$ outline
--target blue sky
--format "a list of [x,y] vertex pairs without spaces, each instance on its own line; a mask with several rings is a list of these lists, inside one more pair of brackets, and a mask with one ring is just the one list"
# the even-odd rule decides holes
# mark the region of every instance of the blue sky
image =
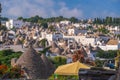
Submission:
[[27,17],[29,17],[33,16],[38,15],[42,17],[53,17],[57,16],[72,17],[82,18],[86,18],[103,17],[101,18],[108,16],[116,17],[120,17],[120,0],[0,0],[0,1],[2,4],[2,8],[3,8],[2,12],[2,16],[12,18],[16,18],[20,16]]

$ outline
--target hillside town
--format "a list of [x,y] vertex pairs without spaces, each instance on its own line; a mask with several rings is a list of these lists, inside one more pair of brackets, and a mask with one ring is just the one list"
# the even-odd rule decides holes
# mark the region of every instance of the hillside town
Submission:
[[[56,22],[48,23],[48,28],[45,29],[38,24],[28,22],[24,22],[20,20],[14,20],[10,19],[10,20],[5,23],[7,24],[1,24],[4,25],[7,27],[7,31],[0,30],[0,39],[1,43],[0,48],[2,50],[7,49],[11,49],[15,51],[20,51],[26,53],[22,55],[21,56],[17,61],[16,64],[18,64],[18,63],[22,64],[25,63],[21,61],[27,61],[23,59],[26,59],[28,62],[23,66],[27,66],[28,63],[31,63],[29,59],[28,60],[29,56],[30,53],[32,55],[37,53],[33,52],[35,49],[38,53],[38,51],[42,51],[45,50],[44,52],[44,56],[48,57],[54,57],[59,56],[64,57],[68,60],[66,60],[66,64],[71,63],[74,61],[75,62],[77,61],[76,57],[77,55],[75,54],[81,55],[78,57],[82,62],[82,58],[85,59],[86,64],[88,64],[94,66],[94,61],[97,59],[99,59],[99,57],[96,57],[98,51],[101,50],[105,51],[114,50],[119,50],[120,48],[120,37],[119,37],[115,35],[120,34],[120,26],[113,26],[105,25],[107,26],[101,25],[96,25],[92,24],[92,20],[90,20],[86,23],[85,24],[79,23],[73,23],[67,20],[62,21],[55,23]],[[99,31],[93,31],[101,28],[104,28],[110,32],[106,34],[105,34]],[[17,60],[15,58],[13,61],[12,59],[12,66],[16,65],[15,64],[14,62]],[[28,77],[34,78],[34,75],[32,74]],[[31,47],[28,51],[28,48],[31,44],[32,46],[32,50]],[[35,58],[34,57],[37,58],[37,55],[36,56],[31,56],[30,59],[31,57]],[[43,77],[38,76],[41,78],[47,78],[42,76]],[[35,61],[35,63],[37,62],[38,64],[38,61]],[[39,75],[35,72],[34,74],[35,74]],[[25,57],[22,59],[20,58]],[[37,70],[36,70],[37,72],[39,71]]]
[[[1,52],[0,53],[0,73],[1,79],[19,78],[26,79],[40,79],[61,80],[70,80],[70,78],[68,79],[59,79],[58,76],[61,75],[77,75],[77,78],[79,77],[79,80],[119,80],[120,74],[120,63],[119,59],[120,55],[120,25],[98,24],[94,23],[94,19],[89,19],[85,22],[82,20],[77,22],[73,22],[67,19],[62,20],[54,22],[46,22],[46,24],[42,25],[42,22],[40,23],[25,21],[22,19],[9,19],[7,20],[1,20],[0,37],[0,51],[2,51],[4,51],[5,55]],[[3,69],[7,70],[6,65],[7,64],[13,68],[9,71],[11,72],[4,71],[2,72]],[[7,55],[6,61],[10,60],[9,61],[10,63],[3,62],[2,60],[2,56],[4,56]],[[18,54],[21,53],[19,57],[15,56],[10,58],[11,53]],[[89,72],[90,70],[93,74],[93,75],[88,73],[88,75],[81,71],[84,70]],[[94,76],[94,75],[98,74],[101,78],[99,79]],[[102,72],[101,69],[97,71],[96,70],[100,68],[104,69]],[[78,79],[74,78],[71,80],[78,80]],[[14,52],[10,53],[12,50]],[[94,68],[94,67],[98,67],[99,68]],[[50,77],[53,76],[54,78]]]
[[[90,53],[95,55],[95,52],[97,49],[98,48],[99,48],[105,51],[112,50],[116,50],[120,49],[120,37],[115,35],[117,35],[120,34],[120,26],[113,26],[105,25],[107,26],[101,25],[96,25],[92,24],[92,20],[90,20],[86,23],[85,24],[79,23],[73,23],[69,21],[65,20],[65,21],[56,22],[48,23],[48,28],[46,29],[41,26],[39,25],[41,24],[32,23],[28,22],[24,22],[20,20],[14,20],[10,19],[9,21],[6,21],[6,24],[1,24],[4,25],[7,27],[7,31],[6,32],[1,30],[0,35],[0,41],[5,43],[1,44],[1,49],[6,47],[13,48],[14,50],[14,46],[19,46],[18,51],[23,51],[24,53],[24,48],[26,48],[28,46],[29,42],[33,41],[33,47],[37,49],[37,48],[42,49],[45,47],[52,46],[52,47],[50,51],[51,52],[56,55],[62,55],[66,54],[65,51],[67,50],[71,52],[73,52],[76,50],[80,49],[80,47],[81,47],[86,50],[86,49],[91,52]],[[108,33],[106,34],[103,33],[102,30],[100,31],[99,29],[106,29],[106,32],[108,29]],[[45,45],[40,44],[40,41],[45,39],[46,40]],[[54,49],[52,50],[54,47],[53,45],[55,45],[55,51]],[[94,52],[92,52],[93,50]],[[89,54],[88,52],[87,54]]]

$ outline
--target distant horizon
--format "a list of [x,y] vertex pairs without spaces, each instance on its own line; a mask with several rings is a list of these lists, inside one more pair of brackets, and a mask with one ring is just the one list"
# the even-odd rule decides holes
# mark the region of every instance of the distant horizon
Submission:
[[27,18],[34,17],[32,16],[39,15],[41,17],[46,18],[62,16],[66,18],[75,17],[79,19],[87,19],[100,18],[104,18],[108,16],[113,17],[120,17],[120,4],[119,6],[120,0],[83,0],[65,0],[3,0],[1,1],[2,7],[2,11],[1,15],[4,17],[15,19],[22,16],[22,17]]
[[[120,16],[118,17],[106,16],[104,17],[99,17],[89,18],[80,18],[74,17],[78,19],[78,20],[82,20],[83,19],[83,20],[92,19],[98,18],[101,19],[105,19],[106,17],[119,18],[120,18]],[[15,18],[11,18],[3,16],[0,17],[11,19],[19,19],[17,18],[21,17],[23,16],[20,16]],[[49,18],[53,18],[54,16],[52,17],[53,16],[49,17],[42,17],[42,18],[46,19]],[[29,18],[37,16],[37,15],[29,17],[22,17],[24,18]],[[63,16],[61,17],[65,18],[69,19],[73,17],[69,17],[69,18]],[[55,16],[55,17],[59,17],[61,16]],[[42,16],[38,16],[40,17]]]

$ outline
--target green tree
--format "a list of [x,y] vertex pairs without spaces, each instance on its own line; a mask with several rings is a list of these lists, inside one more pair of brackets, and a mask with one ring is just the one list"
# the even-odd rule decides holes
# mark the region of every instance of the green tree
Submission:
[[40,43],[43,48],[47,47],[47,39],[44,39],[40,40]]
[[46,52],[51,48],[51,46],[47,46],[48,42],[47,39],[42,39],[40,42],[40,43],[43,48],[43,50],[38,52],[40,52],[40,54],[45,54],[46,56]]
[[108,25],[112,24],[112,17],[106,17],[105,21],[106,19],[106,24]]
[[98,31],[104,33],[102,34],[106,34],[109,33],[109,29],[108,31],[105,27],[100,27],[102,28],[98,28]]
[[103,20],[99,18],[94,18],[94,19],[93,23],[96,24],[102,24],[103,22]]
[[18,17],[17,20],[23,20],[23,17]]
[[45,54],[46,56],[46,52],[52,47],[50,46],[45,48],[41,51],[40,52],[39,50],[40,54]]
[[120,34],[119,35],[118,33],[117,38],[120,39]]
[[74,23],[77,23],[78,21],[78,19],[74,17],[71,17],[69,20]]
[[11,66],[11,62],[10,64],[12,58],[17,58],[23,53],[21,52],[15,52],[11,50],[3,50],[1,51],[0,52],[0,61],[1,63],[6,65],[10,67]]
[[5,26],[0,26],[0,30],[6,31],[7,29],[7,27]]
[[54,26],[50,25],[48,28],[51,32],[55,32],[56,30]]
[[42,22],[44,23],[41,23],[41,26],[44,28],[48,28],[48,24],[46,22]]
[[95,62],[96,66],[94,67],[103,67],[104,61],[98,60],[99,59],[95,60]]
[[88,26],[87,29],[89,30],[93,30],[93,27],[92,26]]
[[52,57],[52,61],[56,68],[61,65],[67,64],[66,63],[66,61],[67,59],[63,57],[57,56],[53,58]]
[[117,50],[111,50],[107,51],[99,50],[96,55],[96,57],[105,58],[110,59],[108,58],[113,58],[117,56]]

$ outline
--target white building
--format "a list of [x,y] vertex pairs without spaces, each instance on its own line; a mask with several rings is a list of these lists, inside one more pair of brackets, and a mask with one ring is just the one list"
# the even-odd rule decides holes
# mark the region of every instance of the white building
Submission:
[[6,25],[6,21],[1,21],[1,23],[4,27]]
[[42,39],[46,38],[46,32],[41,32],[41,37]]
[[80,34],[84,34],[88,32],[85,30],[80,30],[77,28],[69,28],[67,32],[68,32],[68,35],[78,35],[80,32]]
[[3,39],[3,36],[0,36],[0,40],[2,43]]
[[24,22],[20,20],[16,20],[10,19],[10,20],[6,22],[6,26],[8,29],[12,29],[13,27],[18,28],[23,27],[21,26],[25,23]]
[[45,38],[49,41],[51,41],[61,39],[63,38],[63,34],[59,33],[57,33],[51,34],[53,33],[48,34],[45,32],[41,32],[41,37],[44,38]]
[[107,50],[118,50],[118,43],[119,45],[118,40],[109,40],[107,44],[106,43]]
[[64,24],[67,25],[71,24],[71,21],[63,20],[65,21],[60,21],[60,24]]
[[74,24],[73,25],[73,26],[78,27],[80,27],[80,24],[76,23]]
[[107,44],[104,46],[98,46],[103,50],[105,51],[110,50],[118,50],[118,44],[119,46],[118,40],[109,40]]
[[79,25],[83,28],[86,28],[92,25],[88,24],[81,24]]
[[9,31],[8,32],[8,37],[11,39],[15,38],[15,32],[11,30]]
[[88,38],[85,36],[65,36],[64,34],[63,38],[68,39],[73,39],[79,43],[80,41],[83,45],[87,45],[92,44],[90,45],[95,46],[96,40],[95,38]]
[[68,35],[76,35],[76,29],[74,28],[70,28],[72,29],[68,29]]

